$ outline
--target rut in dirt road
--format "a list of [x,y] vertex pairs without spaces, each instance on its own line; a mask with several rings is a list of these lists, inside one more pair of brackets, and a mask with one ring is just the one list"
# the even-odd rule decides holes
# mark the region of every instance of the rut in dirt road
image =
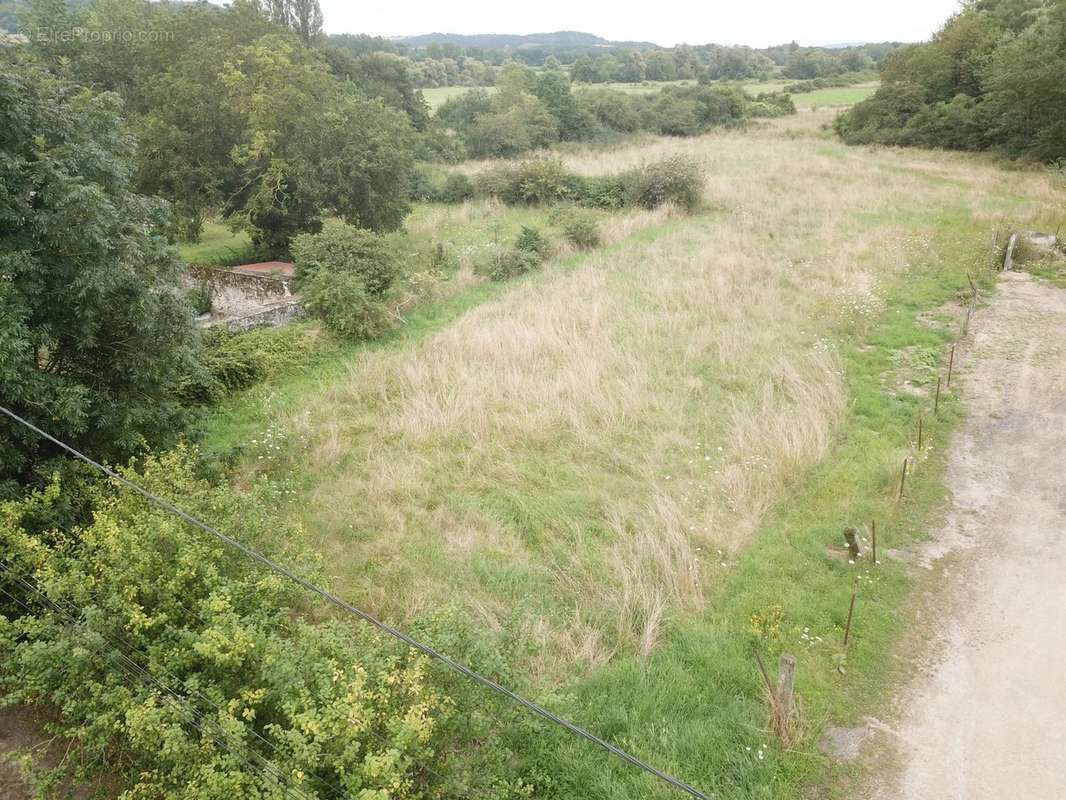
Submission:
[[927,563],[953,557],[952,611],[940,633],[942,649],[930,675],[919,680],[903,703],[904,713],[894,736],[901,758],[900,772],[874,795],[879,800],[982,800],[1066,798],[1066,524],[1066,291],[1035,281],[1025,274],[1007,273],[989,308],[980,312],[971,329],[974,340],[966,359],[963,396],[969,420],[953,445],[948,478],[954,501],[945,529],[934,536],[925,553]]

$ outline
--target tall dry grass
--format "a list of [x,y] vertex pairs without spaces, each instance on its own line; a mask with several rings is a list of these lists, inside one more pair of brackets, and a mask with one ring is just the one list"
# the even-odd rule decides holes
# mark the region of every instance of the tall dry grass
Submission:
[[[573,267],[549,266],[545,274],[469,311],[440,333],[402,348],[371,351],[352,364],[348,377],[307,398],[283,420],[303,449],[293,456],[316,477],[308,499],[307,528],[318,532],[342,581],[384,613],[403,614],[458,597],[483,620],[498,626],[521,607],[521,629],[538,648],[537,664],[549,675],[575,660],[596,664],[620,648],[649,653],[672,616],[700,610],[707,592],[799,474],[825,454],[849,400],[839,361],[826,339],[836,330],[870,325],[879,312],[878,285],[905,267],[921,241],[921,217],[966,202],[978,213],[996,213],[983,199],[988,187],[1046,178],[1003,172],[977,157],[845,148],[820,131],[826,115],[806,114],[747,132],[725,132],[689,140],[652,140],[639,147],[567,154],[569,166],[586,173],[617,171],[669,152],[688,151],[706,164],[706,211],[683,219],[670,209],[620,215],[605,226],[608,248],[593,252]],[[487,210],[472,204],[458,213],[479,214]]]

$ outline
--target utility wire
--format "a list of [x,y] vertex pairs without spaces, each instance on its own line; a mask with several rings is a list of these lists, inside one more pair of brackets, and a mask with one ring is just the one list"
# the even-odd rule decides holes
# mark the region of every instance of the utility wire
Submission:
[[7,408],[0,405],[0,412],[146,499],[151,503],[177,516],[266,567],[339,608],[352,614],[431,658],[439,661],[478,684],[508,698],[538,716],[598,746],[635,767],[700,800],[712,800],[709,796],[685,782],[645,762],[578,725],[563,718],[539,704],[525,698],[498,683],[351,604],[335,594],[314,584],[252,548],[220,531],[56,438]]

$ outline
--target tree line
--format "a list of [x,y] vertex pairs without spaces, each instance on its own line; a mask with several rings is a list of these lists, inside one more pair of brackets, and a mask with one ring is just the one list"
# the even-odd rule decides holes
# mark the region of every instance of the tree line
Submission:
[[1066,0],[967,0],[960,11],[951,17],[929,43],[906,46],[887,57],[881,67],[881,86],[875,95],[838,118],[835,128],[848,143],[906,145],[969,150],[993,150],[1009,156],[1054,161],[1066,157]]

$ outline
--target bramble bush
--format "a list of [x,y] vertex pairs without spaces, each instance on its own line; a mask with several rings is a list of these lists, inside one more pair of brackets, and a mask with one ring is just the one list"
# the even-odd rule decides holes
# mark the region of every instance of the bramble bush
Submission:
[[314,334],[304,325],[290,325],[276,328],[266,327],[243,332],[233,332],[221,327],[211,328],[204,332],[202,354],[197,370],[186,378],[181,387],[183,402],[192,405],[204,405],[219,402],[230,394],[244,389],[296,365],[306,365],[315,357],[316,347]]
[[477,177],[476,186],[480,194],[497,196],[507,204],[520,205],[540,205],[575,200],[580,196],[582,185],[581,177],[571,172],[556,158],[534,158],[515,165],[509,165],[485,171]]
[[[341,796],[364,800],[479,797],[494,800],[531,796],[531,788],[519,775],[516,757],[498,737],[494,715],[514,713],[501,706],[486,714],[470,713],[472,687],[449,677],[439,681],[429,660],[363,624],[333,619],[313,625],[308,597],[292,584],[130,492],[96,486],[92,523],[70,531],[30,532],[24,522],[62,501],[65,487],[58,480],[20,501],[0,503],[0,539],[5,565],[0,578],[0,704],[36,706],[49,712],[51,732],[72,742],[67,758],[34,778],[39,788],[57,790],[69,779],[81,784],[101,777],[128,799],[224,800],[247,797],[282,800],[298,792],[311,798]],[[312,578],[321,573],[319,561],[291,544],[302,540],[299,530],[268,509],[271,487],[257,485],[247,494],[197,478],[197,453],[183,447],[165,455],[148,457],[141,471],[125,470],[128,477]],[[462,623],[455,617],[422,625],[421,631],[449,630],[448,652],[500,677],[504,657],[493,654],[487,640],[462,635]]]
[[330,330],[342,337],[357,341],[373,339],[385,333],[390,327],[389,317],[383,302],[368,290],[362,278],[355,273],[320,270],[301,283],[301,290],[304,304],[309,313],[321,319]]
[[343,337],[355,340],[372,339],[382,334],[390,327],[389,316],[382,298],[401,272],[398,246],[395,239],[343,224],[330,224],[321,233],[300,235],[293,240],[292,249],[301,294],[308,312],[321,319],[330,330]]

